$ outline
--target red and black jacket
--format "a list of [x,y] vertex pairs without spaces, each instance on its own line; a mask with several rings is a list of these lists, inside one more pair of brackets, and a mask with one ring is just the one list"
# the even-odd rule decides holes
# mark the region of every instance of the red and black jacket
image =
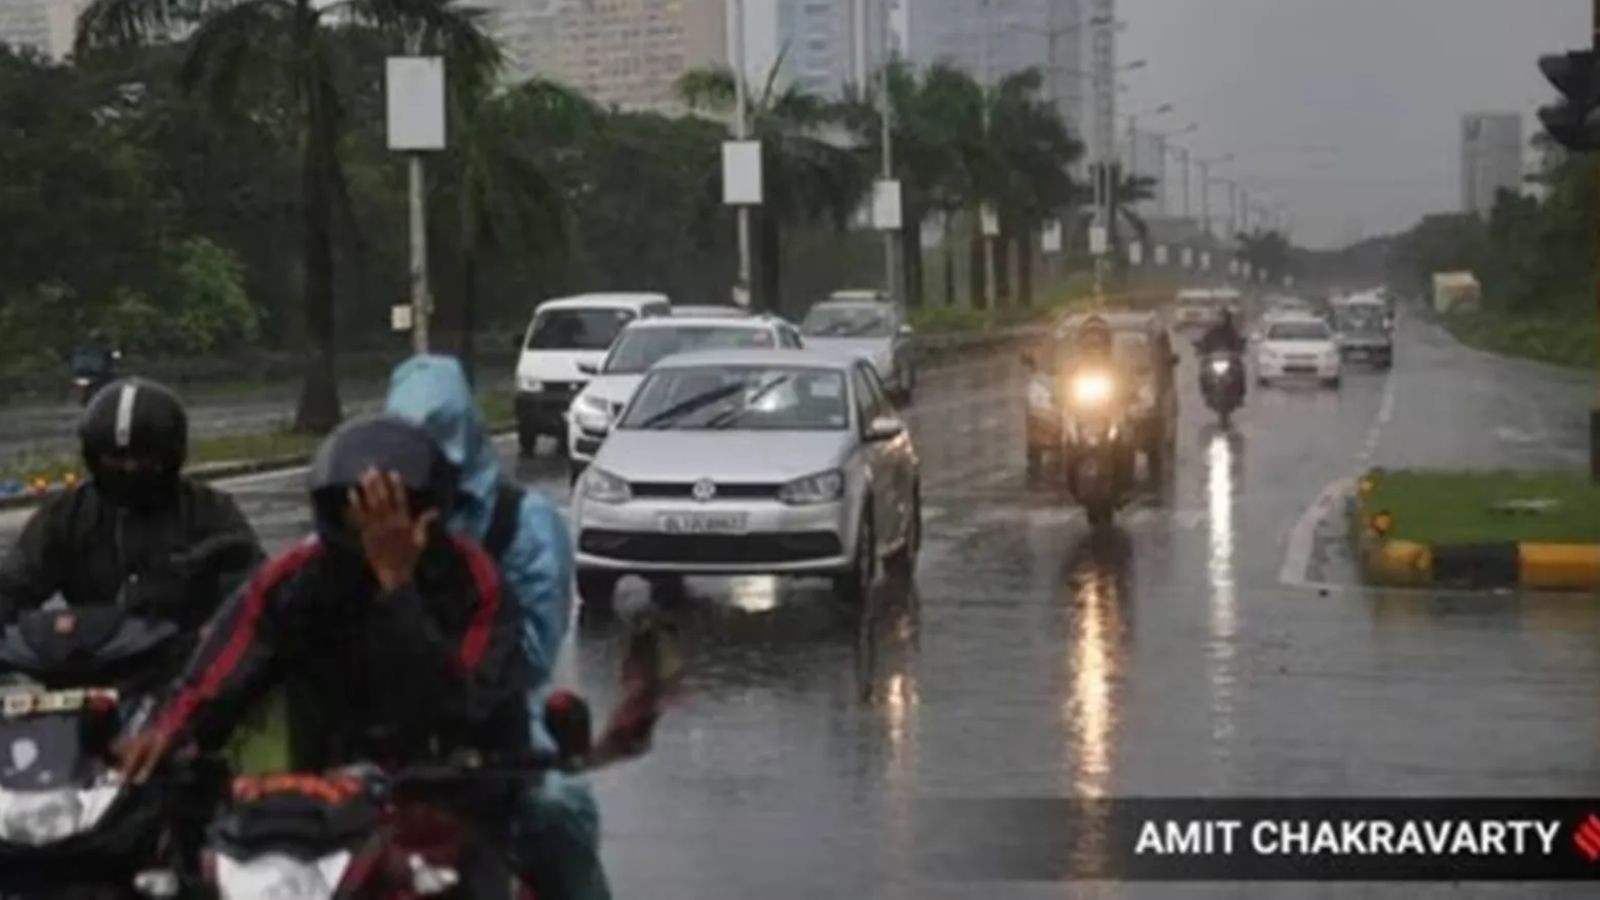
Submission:
[[207,747],[222,742],[256,700],[272,687],[284,685],[290,704],[294,765],[298,768],[327,768],[365,760],[400,764],[457,749],[514,753],[527,747],[529,731],[523,699],[528,680],[518,641],[516,605],[504,601],[494,562],[470,539],[440,537],[425,553],[411,586],[382,595],[370,578],[342,577],[322,545],[312,538],[272,560],[215,617],[177,693],[158,718],[156,727],[178,740],[192,738]]

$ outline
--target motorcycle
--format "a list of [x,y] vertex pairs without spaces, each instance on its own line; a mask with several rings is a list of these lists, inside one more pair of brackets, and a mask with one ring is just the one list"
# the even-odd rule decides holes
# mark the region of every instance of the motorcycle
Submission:
[[235,780],[231,803],[211,826],[201,866],[210,887],[221,900],[268,897],[314,900],[414,900],[424,897],[532,900],[534,895],[515,875],[493,837],[480,835],[460,808],[462,797],[504,798],[528,780],[552,771],[591,772],[645,752],[667,685],[676,679],[676,660],[662,630],[651,628],[635,633],[624,664],[624,698],[600,741],[590,740],[588,707],[577,695],[558,690],[545,704],[546,722],[557,744],[554,753],[529,753],[519,759],[486,761],[469,754],[439,763],[388,771],[366,762],[325,773],[287,773]]
[[[158,698],[179,675],[197,640],[174,622],[130,614],[125,594],[111,604],[73,609],[40,609],[27,612],[0,634],[0,893],[0,898],[174,897],[194,885],[200,832],[227,779],[225,769],[216,760],[200,757],[170,768],[162,778],[134,786],[116,772],[113,748],[120,736],[138,729],[153,713]],[[253,537],[233,534],[216,536],[171,559],[168,567],[181,581],[237,553],[254,553]]]
[[1232,414],[1243,405],[1245,386],[1244,365],[1239,355],[1228,353],[1215,353],[1204,356],[1201,360],[1200,385],[1203,396],[1210,408],[1217,413],[1223,429],[1230,426]]
[[1061,402],[1065,405],[1060,419],[1062,448],[1059,458],[1070,493],[1084,508],[1090,524],[1098,528],[1110,524],[1116,509],[1125,501],[1132,483],[1132,454],[1126,445],[1127,431],[1126,414],[1113,373],[1091,369],[1078,372],[1071,377]]

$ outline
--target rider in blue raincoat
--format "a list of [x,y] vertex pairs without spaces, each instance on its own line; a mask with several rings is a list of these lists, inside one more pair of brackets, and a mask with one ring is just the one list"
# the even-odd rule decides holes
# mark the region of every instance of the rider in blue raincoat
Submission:
[[[460,473],[461,504],[449,523],[452,529],[481,541],[497,559],[503,582],[522,610],[522,645],[533,669],[536,693],[529,698],[535,732],[531,741],[548,749],[553,744],[542,724],[543,696],[571,617],[573,555],[569,533],[553,505],[537,494],[519,489],[504,479],[500,460],[460,363],[451,357],[424,355],[406,360],[392,374],[386,411],[419,423],[438,441]],[[610,897],[598,855],[599,830],[598,811],[586,780],[553,772],[523,805],[518,820],[519,850],[527,855],[540,897],[599,900]],[[496,514],[507,496],[516,504],[514,518]]]

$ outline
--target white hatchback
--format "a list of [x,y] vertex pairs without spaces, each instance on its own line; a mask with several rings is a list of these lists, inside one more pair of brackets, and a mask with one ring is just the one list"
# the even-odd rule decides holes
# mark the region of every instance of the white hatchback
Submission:
[[1335,335],[1327,322],[1314,316],[1301,314],[1289,314],[1266,318],[1259,331],[1256,358],[1256,375],[1258,383],[1265,385],[1278,381],[1293,379],[1314,379],[1331,388],[1338,388],[1341,382],[1342,370],[1340,350]]

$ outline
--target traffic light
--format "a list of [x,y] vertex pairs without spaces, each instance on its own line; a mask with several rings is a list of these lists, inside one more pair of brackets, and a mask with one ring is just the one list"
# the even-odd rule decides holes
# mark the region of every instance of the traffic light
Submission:
[[1564,97],[1564,103],[1539,109],[1538,114],[1541,122],[1552,139],[1570,150],[1600,150],[1600,68],[1596,68],[1600,60],[1592,49],[1540,57],[1539,69]]

